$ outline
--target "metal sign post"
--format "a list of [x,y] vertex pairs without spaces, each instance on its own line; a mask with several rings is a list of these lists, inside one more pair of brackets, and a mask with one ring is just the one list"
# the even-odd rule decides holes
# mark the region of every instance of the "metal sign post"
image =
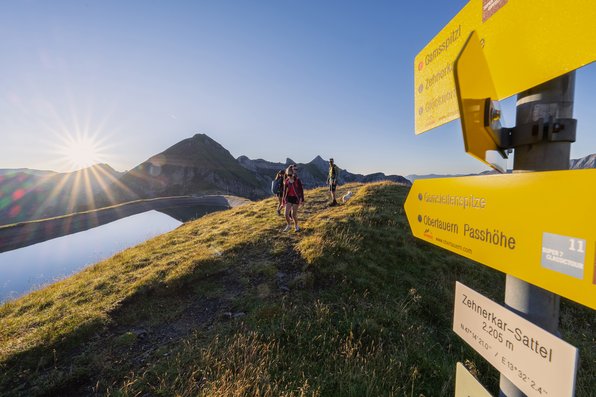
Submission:
[[[572,119],[575,81],[575,72],[571,72],[518,94],[516,120],[516,126],[527,125],[545,126],[545,120],[553,123],[558,119]],[[506,274],[505,304],[508,308],[554,335],[558,333],[560,296]],[[546,135],[542,141],[526,144],[515,148],[514,167],[514,172],[522,172],[552,170],[569,170],[571,142],[565,141],[560,142],[549,140]],[[500,397],[520,397],[526,395],[501,374],[500,383]],[[543,199],[548,200],[548,196]]]

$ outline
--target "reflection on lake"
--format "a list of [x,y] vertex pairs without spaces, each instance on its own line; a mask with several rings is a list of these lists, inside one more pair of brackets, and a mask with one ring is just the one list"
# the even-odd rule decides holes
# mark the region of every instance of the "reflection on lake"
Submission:
[[130,216],[95,228],[50,240],[8,252],[0,253],[0,303],[10,298],[15,298],[41,286],[75,273],[87,266],[98,262],[109,257],[122,250],[174,229],[182,223],[163,213],[152,210],[147,212]]

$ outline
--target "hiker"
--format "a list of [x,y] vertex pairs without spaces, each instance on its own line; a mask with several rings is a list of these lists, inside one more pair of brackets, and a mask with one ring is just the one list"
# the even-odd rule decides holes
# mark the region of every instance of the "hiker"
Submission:
[[277,172],[274,180],[272,182],[271,190],[272,194],[276,195],[278,199],[278,203],[276,211],[278,215],[281,215],[281,210],[283,207],[283,185],[285,177],[285,170],[281,170]]
[[328,206],[337,206],[336,195],[336,191],[338,172],[338,168],[334,163],[334,159],[330,157],[329,162],[329,171],[327,181],[328,186],[329,184],[329,190],[332,202]]
[[285,204],[285,216],[287,224],[283,230],[284,232],[290,230],[292,220],[294,225],[294,229],[297,233],[300,229],[298,223],[297,213],[299,205],[304,204],[304,196],[302,184],[297,175],[295,165],[290,165],[286,171],[286,177],[284,182],[283,197],[283,201]]

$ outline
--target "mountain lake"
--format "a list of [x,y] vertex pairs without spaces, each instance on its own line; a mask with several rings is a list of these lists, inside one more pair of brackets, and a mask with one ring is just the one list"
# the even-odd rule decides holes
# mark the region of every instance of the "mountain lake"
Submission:
[[39,243],[7,252],[0,253],[0,304],[10,299],[16,298],[50,283],[67,277],[79,271],[88,266],[110,257],[119,252],[149,239],[177,228],[182,222],[161,212],[152,210],[114,221],[88,230],[52,239]]

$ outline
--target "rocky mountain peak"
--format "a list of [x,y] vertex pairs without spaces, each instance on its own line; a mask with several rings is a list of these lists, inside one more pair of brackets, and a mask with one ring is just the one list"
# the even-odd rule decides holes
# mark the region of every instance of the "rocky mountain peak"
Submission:
[[232,194],[244,197],[256,198],[265,196],[268,188],[261,185],[255,175],[247,170],[221,145],[205,134],[196,134],[190,138],[185,139],[175,144],[161,153],[153,156],[132,170],[123,177],[123,183],[139,197],[155,197],[172,195],[203,194]]
[[320,155],[318,155],[308,164],[310,164],[314,166],[320,171],[324,173],[326,173],[329,167],[329,165],[328,160],[324,160]]
[[193,137],[182,140],[164,151],[160,154],[167,155],[193,155],[204,154],[208,151],[217,151],[227,155],[231,156],[225,148],[205,134],[195,134]]
[[572,159],[570,162],[570,169],[577,169],[596,168],[596,154],[592,154],[579,159]]

